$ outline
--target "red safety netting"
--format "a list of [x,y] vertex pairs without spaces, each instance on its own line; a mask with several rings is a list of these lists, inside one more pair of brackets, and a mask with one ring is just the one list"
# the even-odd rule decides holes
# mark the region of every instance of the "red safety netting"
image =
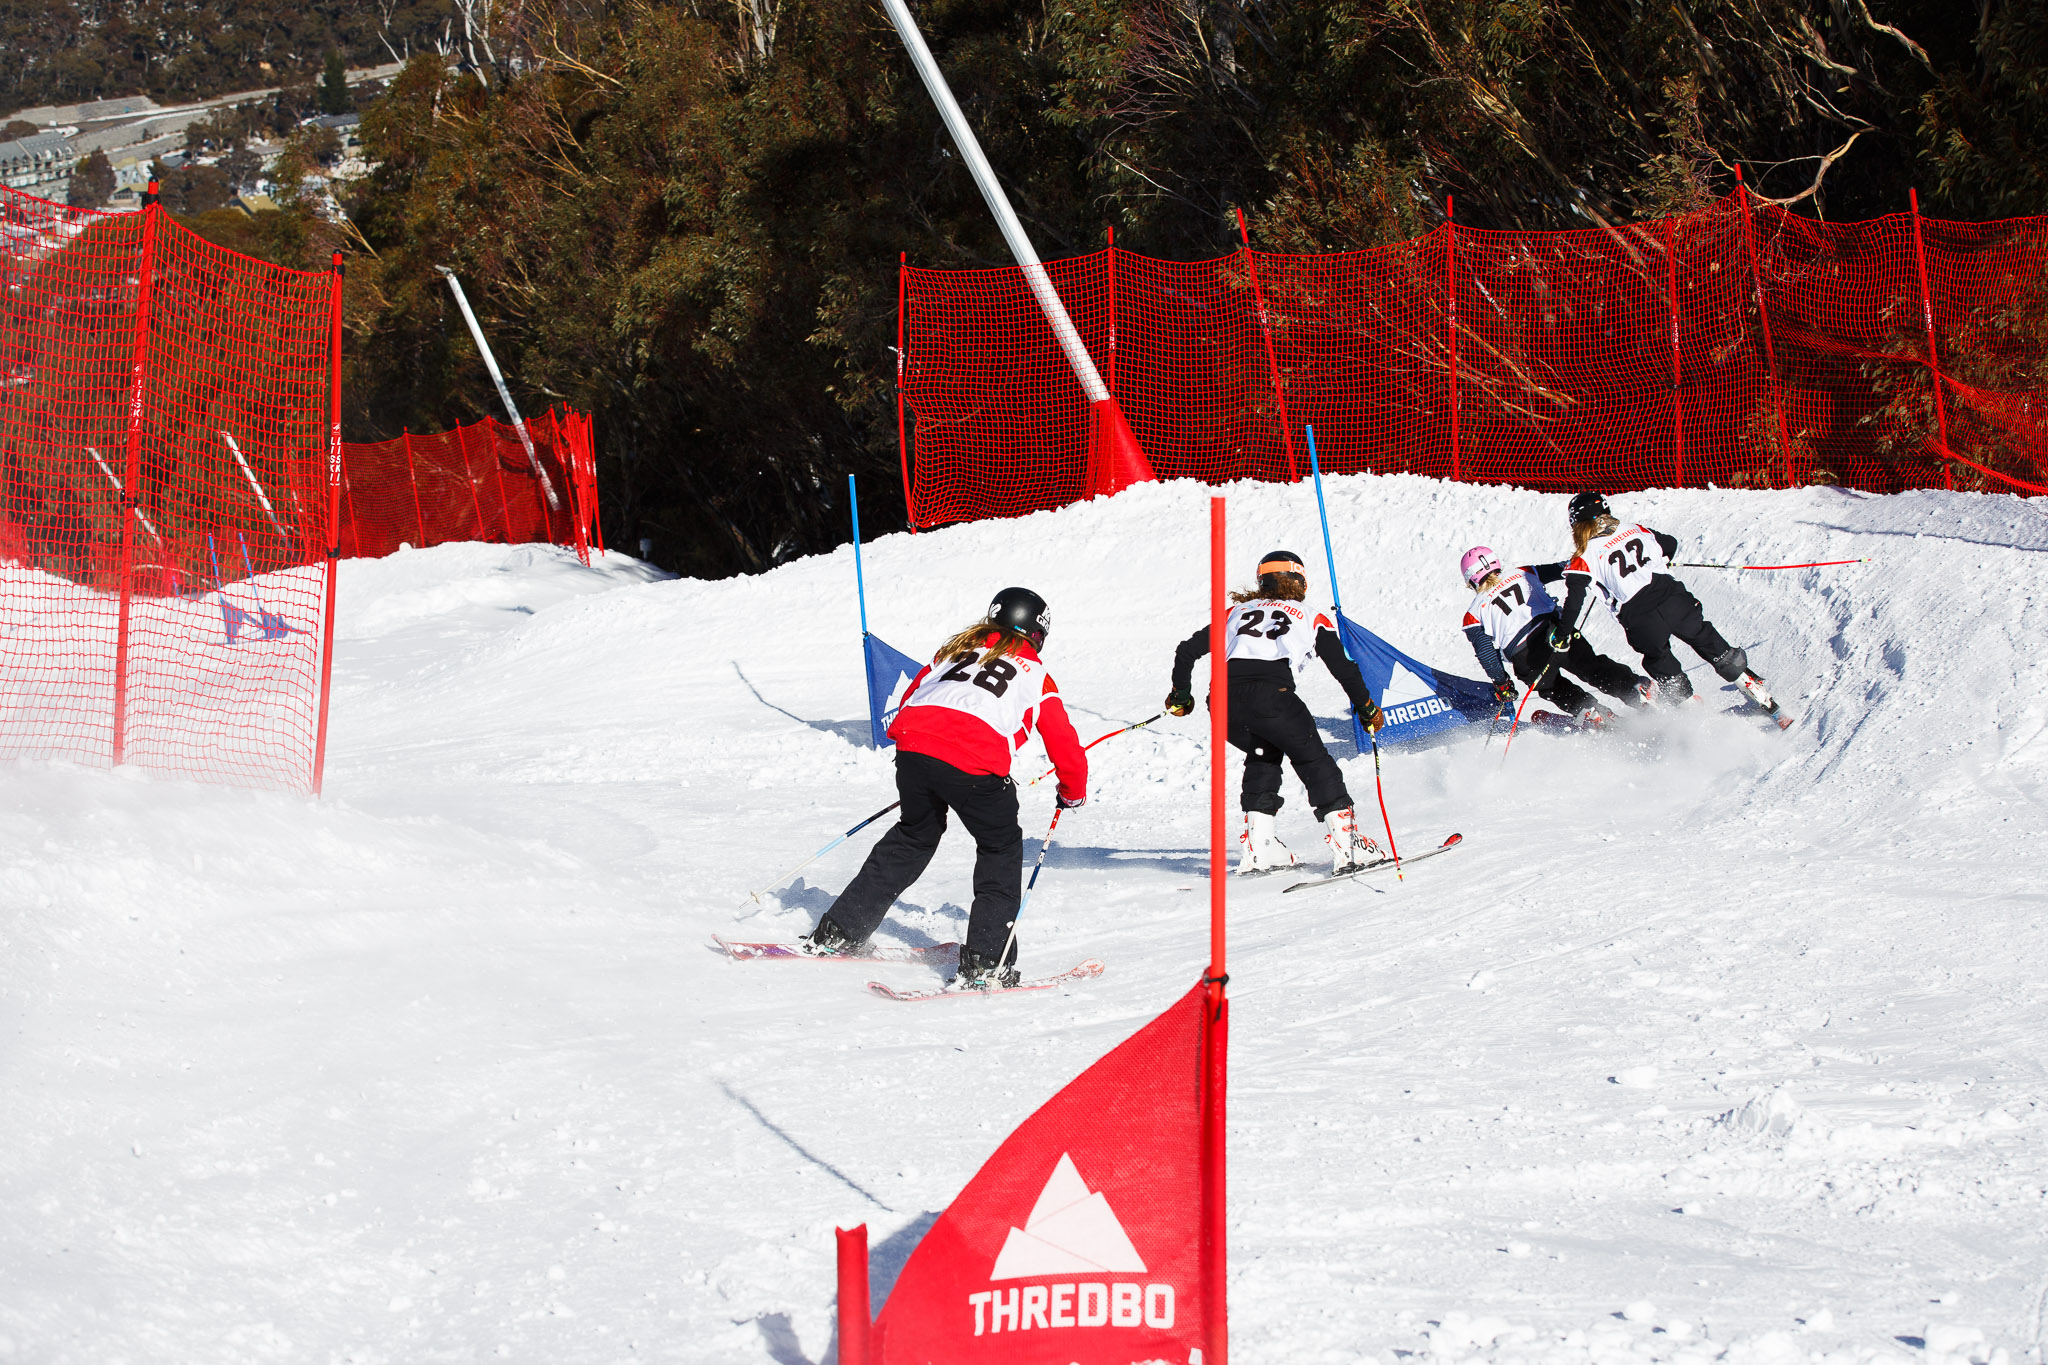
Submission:
[[[1045,266],[1159,478],[1292,480],[1309,472],[1302,427],[1314,426],[1322,466],[1334,472],[1399,471],[1549,489],[1843,484],[1879,492],[1933,486],[2048,492],[2048,219],[1962,225],[1901,214],[1863,223],[1828,225],[1737,194],[1690,215],[1615,228],[1543,233],[1440,228],[1426,237],[1364,251],[1308,257],[1241,251],[1216,260],[1177,264],[1111,249]],[[906,496],[917,526],[1029,512],[1089,495],[1087,402],[1018,270],[905,270],[900,393],[917,420],[905,453]]]
[[586,564],[593,541],[602,550],[590,419],[565,407],[526,421],[532,457],[513,426],[488,418],[438,434],[411,434],[379,443],[344,443],[341,546],[344,556],[380,557],[405,545],[420,547],[454,541],[572,545]]
[[76,210],[0,189],[0,606],[0,756],[134,764],[177,775],[288,789],[317,789],[322,759],[332,595],[330,455],[336,440],[340,274],[286,270],[210,244],[151,207],[125,215]]

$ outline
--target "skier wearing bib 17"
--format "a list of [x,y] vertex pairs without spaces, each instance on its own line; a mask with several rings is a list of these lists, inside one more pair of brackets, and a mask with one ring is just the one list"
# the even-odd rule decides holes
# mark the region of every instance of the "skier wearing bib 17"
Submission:
[[1057,805],[1066,810],[1086,804],[1087,761],[1054,681],[1038,656],[1050,627],[1050,613],[1042,597],[1014,586],[997,594],[985,619],[950,638],[910,685],[888,734],[896,743],[900,820],[879,841],[860,870],[804,941],[806,951],[820,955],[858,954],[899,895],[927,868],[945,830],[948,810],[957,814],[977,844],[972,910],[954,984],[963,988],[986,989],[1017,984],[1014,926],[1021,894],[1022,838],[1010,760],[1037,726],[1058,773]]
[[[1461,575],[1475,594],[1463,618],[1463,629],[1504,707],[1516,696],[1509,668],[1541,696],[1584,724],[1600,724],[1608,718],[1585,690],[1564,676],[1566,670],[1610,696],[1640,706],[1650,684],[1626,666],[1595,651],[1576,629],[1588,575],[1565,565],[1528,565],[1504,572],[1499,556],[1487,546],[1469,549],[1461,559]],[[1548,588],[1561,579],[1567,582],[1567,597],[1562,609]]]
[[1600,493],[1582,492],[1571,498],[1568,511],[1576,551],[1568,572],[1589,577],[1616,616],[1631,646],[1641,654],[1661,700],[1679,704],[1693,695],[1691,683],[1672,650],[1671,638],[1683,640],[1725,680],[1734,683],[1758,708],[1775,717],[1779,708],[1757,674],[1748,669],[1745,650],[1731,646],[1705,617],[1700,603],[1669,571],[1677,550],[1677,538],[1636,523],[1623,528]]
[[[1346,654],[1329,616],[1304,609],[1308,581],[1298,555],[1274,550],[1260,562],[1257,589],[1233,594],[1234,608],[1226,620],[1229,743],[1246,754],[1241,801],[1245,817],[1240,875],[1283,868],[1296,861],[1275,834],[1276,815],[1283,806],[1281,758],[1290,759],[1333,850],[1333,873],[1375,860],[1379,847],[1359,831],[1352,802],[1339,767],[1328,752],[1296,687],[1311,658],[1320,657],[1345,691],[1364,726],[1377,732],[1384,720],[1355,663]],[[1210,651],[1206,625],[1182,642],[1176,651],[1166,709],[1174,715],[1188,715],[1194,704],[1191,688],[1193,664]]]

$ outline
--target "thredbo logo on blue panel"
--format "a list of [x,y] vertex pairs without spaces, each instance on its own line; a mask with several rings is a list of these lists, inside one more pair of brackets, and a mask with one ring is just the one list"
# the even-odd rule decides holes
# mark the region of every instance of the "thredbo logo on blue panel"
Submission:
[[1386,723],[1376,738],[1384,745],[1419,739],[1450,727],[1488,718],[1497,706],[1490,686],[1438,670],[1411,658],[1351,619],[1339,616],[1339,628],[1348,653],[1359,666],[1364,681],[1386,715]]

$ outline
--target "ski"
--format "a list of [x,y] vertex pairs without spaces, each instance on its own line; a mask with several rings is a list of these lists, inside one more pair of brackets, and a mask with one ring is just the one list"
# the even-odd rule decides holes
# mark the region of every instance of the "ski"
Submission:
[[1793,718],[1785,714],[1781,708],[1767,713],[1751,703],[1745,702],[1722,710],[1721,714],[1727,716],[1767,722],[1773,725],[1777,730],[1782,731],[1790,729],[1794,722]]
[[1015,986],[985,990],[947,988],[943,986],[912,990],[902,990],[881,982],[869,981],[868,988],[871,992],[886,999],[902,1002],[912,1002],[946,998],[980,997],[991,998],[1017,993],[1050,989],[1075,981],[1097,977],[1104,972],[1104,964],[1098,960],[1091,959],[1063,972],[1051,976],[1024,980]]
[[934,959],[957,954],[958,943],[940,943],[921,948],[903,946],[871,945],[859,954],[815,955],[804,952],[799,944],[791,942],[740,942],[713,935],[712,940],[726,956],[735,961],[799,960],[816,962],[895,963],[929,963]]
[[[1347,882],[1362,874],[1393,867],[1396,861],[1390,857],[1384,857],[1358,868],[1312,880],[1295,883],[1283,888],[1283,893]],[[1402,858],[1399,863],[1403,869],[1415,863],[1448,851],[1462,844],[1462,833],[1452,833],[1439,845],[1422,853]]]

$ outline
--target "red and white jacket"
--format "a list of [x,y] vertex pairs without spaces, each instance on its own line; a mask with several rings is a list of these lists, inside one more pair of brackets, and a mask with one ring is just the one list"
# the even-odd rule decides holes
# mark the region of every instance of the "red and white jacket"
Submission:
[[1087,759],[1052,678],[1028,644],[1001,658],[986,658],[987,646],[998,638],[992,631],[980,651],[963,651],[922,669],[906,692],[888,734],[900,750],[928,755],[971,774],[1010,775],[1012,757],[1028,740],[1035,725],[1057,770],[1059,794],[1072,802],[1086,799]]

